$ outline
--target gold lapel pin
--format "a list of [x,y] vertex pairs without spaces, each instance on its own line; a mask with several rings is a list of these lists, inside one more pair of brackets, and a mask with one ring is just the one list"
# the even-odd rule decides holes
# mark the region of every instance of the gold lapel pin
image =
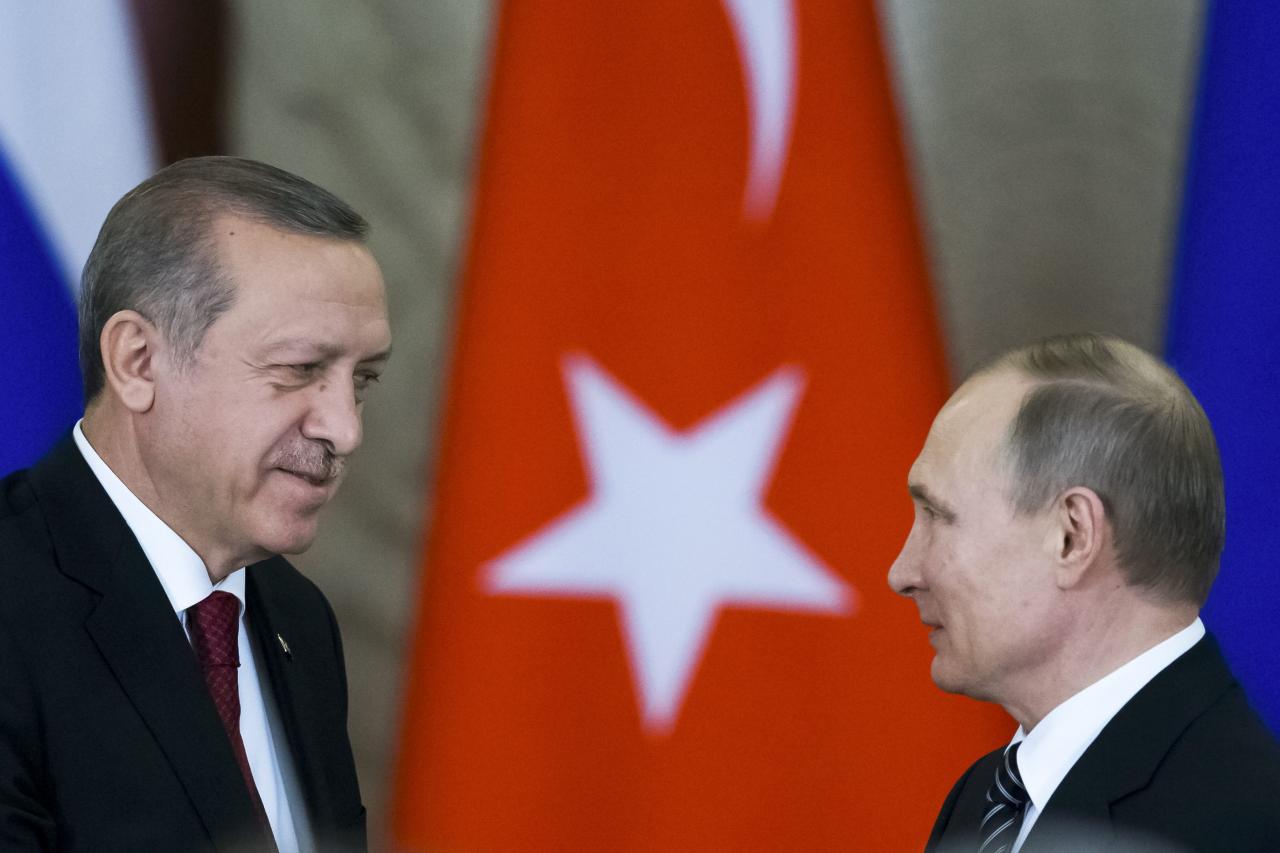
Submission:
[[288,644],[282,636],[277,633],[277,639],[286,657],[291,660],[292,656],[291,650]]

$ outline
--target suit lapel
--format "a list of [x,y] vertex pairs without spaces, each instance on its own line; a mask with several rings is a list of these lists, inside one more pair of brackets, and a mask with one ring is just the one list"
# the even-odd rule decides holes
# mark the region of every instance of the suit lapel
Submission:
[[1030,832],[1022,852],[1072,849],[1069,845],[1083,827],[1110,832],[1110,811],[1112,803],[1146,786],[1175,741],[1189,725],[1235,683],[1212,636],[1208,635],[1167,667],[1132,698],[1107,725],[1064,778]]
[[32,473],[32,482],[47,521],[61,571],[101,595],[85,626],[122,688],[163,751],[215,845],[232,847],[259,832],[248,794],[230,746],[184,632],[137,541],[68,436]]
[[328,650],[332,644],[329,625],[305,618],[299,602],[292,599],[282,580],[291,570],[280,557],[250,567],[246,583],[250,619],[260,665],[265,668],[288,743],[313,831],[320,838],[336,823],[332,807],[337,794],[332,788],[327,759],[335,750],[334,738],[341,736],[345,744],[345,729],[333,727],[346,708],[335,708],[335,702],[345,702],[345,690],[339,697],[326,684],[335,664]]
[[1003,755],[1004,747],[1000,747],[978,760],[957,782],[944,802],[925,849],[927,853],[946,853],[963,851],[969,853],[977,849],[981,840],[979,836],[980,820],[985,810],[985,795],[995,775],[996,768]]

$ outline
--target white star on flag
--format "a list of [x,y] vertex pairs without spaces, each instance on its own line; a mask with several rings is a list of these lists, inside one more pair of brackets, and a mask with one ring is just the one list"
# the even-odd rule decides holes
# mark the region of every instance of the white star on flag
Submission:
[[563,597],[610,598],[617,603],[645,729],[656,736],[670,732],[719,610],[724,607],[851,614],[856,593],[799,542],[762,506],[762,499],[804,382],[798,370],[784,367],[689,430],[675,431],[586,356],[569,356],[563,368],[592,492],[589,498],[495,560],[482,570],[486,589],[492,593]]

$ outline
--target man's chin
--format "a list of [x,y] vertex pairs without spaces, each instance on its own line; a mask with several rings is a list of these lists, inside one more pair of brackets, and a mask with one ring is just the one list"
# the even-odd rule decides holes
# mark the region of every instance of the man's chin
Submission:
[[939,689],[950,694],[961,695],[979,701],[997,703],[1001,702],[993,691],[993,683],[987,676],[970,671],[964,672],[953,666],[947,666],[948,662],[939,655],[934,658],[931,668],[931,678]]
[[297,556],[307,551],[311,546],[313,539],[309,539],[304,542],[297,542],[284,545],[274,553],[281,556]]
[[270,530],[264,531],[257,539],[257,544],[264,550],[275,555],[298,555],[309,549],[317,536],[317,526],[313,512],[308,519],[292,519],[273,526]]
[[937,687],[947,693],[960,694],[967,694],[966,684],[952,668],[948,667],[941,654],[936,654],[931,665],[931,678]]

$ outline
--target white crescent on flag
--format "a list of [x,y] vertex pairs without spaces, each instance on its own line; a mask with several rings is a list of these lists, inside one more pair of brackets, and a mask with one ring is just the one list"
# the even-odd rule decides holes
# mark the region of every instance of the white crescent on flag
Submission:
[[795,103],[797,54],[797,37],[791,0],[722,0],[733,27],[743,71],[751,121],[750,162],[744,197],[744,213],[751,220],[768,220],[775,207],[788,155]]

